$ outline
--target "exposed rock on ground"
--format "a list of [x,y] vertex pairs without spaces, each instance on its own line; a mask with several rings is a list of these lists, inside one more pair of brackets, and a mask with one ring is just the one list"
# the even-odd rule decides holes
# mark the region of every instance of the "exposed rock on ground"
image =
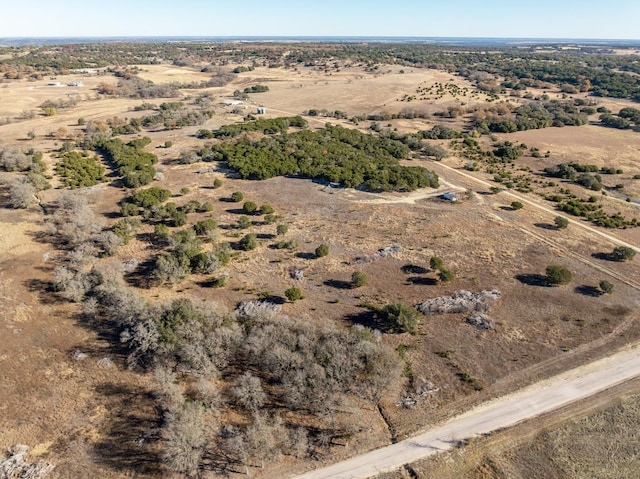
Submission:
[[465,313],[487,313],[500,297],[500,293],[497,289],[489,291],[485,290],[477,293],[461,290],[449,296],[443,296],[427,300],[417,306],[417,309],[424,314],[442,314]]

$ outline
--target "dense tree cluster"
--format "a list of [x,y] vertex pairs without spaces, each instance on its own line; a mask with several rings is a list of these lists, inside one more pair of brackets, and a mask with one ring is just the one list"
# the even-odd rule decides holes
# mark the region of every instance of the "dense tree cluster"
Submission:
[[314,132],[305,130],[289,134],[266,137],[258,141],[241,139],[234,143],[225,143],[206,147],[200,153],[204,160],[224,161],[244,178],[253,179],[267,179],[275,176],[292,175],[310,178],[316,178],[341,184],[348,187],[364,187],[370,190],[398,190],[411,191],[421,187],[438,187],[438,178],[436,174],[422,167],[401,166],[397,160],[408,156],[409,150],[405,145],[393,140],[364,134],[359,131],[328,125],[323,129]]
[[510,113],[476,118],[473,125],[480,133],[498,132],[503,133],[551,127],[576,126],[587,124],[588,120],[588,115],[580,110],[573,102],[552,100],[554,101],[540,103],[536,102],[531,102],[516,108]]
[[74,151],[60,153],[60,160],[56,165],[55,169],[56,173],[62,177],[62,180],[65,185],[72,188],[92,186],[101,182],[105,181],[104,168],[96,156],[91,157],[85,153]]
[[127,143],[117,138],[103,141],[98,145],[98,148],[116,168],[118,175],[121,176],[125,185],[130,188],[140,187],[149,183],[153,180],[155,172],[153,165],[157,163],[158,159],[156,155],[144,151],[144,147],[152,142],[147,136]]
[[629,129],[633,124],[637,127],[640,126],[640,110],[632,107],[625,107],[620,110],[616,116],[607,111],[602,113],[599,118],[602,125],[609,127],[621,129]]
[[266,85],[253,85],[255,86],[248,87],[243,90],[243,92],[247,94],[252,93],[260,93],[269,91],[269,87]]
[[255,131],[270,134],[283,133],[287,131],[289,127],[306,128],[308,124],[306,120],[299,116],[293,117],[282,117],[271,119],[262,119],[239,124],[222,125],[214,134],[214,138],[230,138],[238,136],[242,133]]

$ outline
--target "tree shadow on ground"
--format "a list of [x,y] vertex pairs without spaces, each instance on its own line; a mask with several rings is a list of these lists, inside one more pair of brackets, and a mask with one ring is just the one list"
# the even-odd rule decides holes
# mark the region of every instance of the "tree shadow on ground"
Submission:
[[315,253],[300,252],[295,255],[297,258],[309,260],[317,258],[316,257]]
[[241,215],[252,216],[248,214],[244,212],[245,211],[241,208],[233,208],[231,209],[226,209],[225,212],[236,215]]
[[154,447],[159,438],[160,420],[155,401],[151,392],[142,388],[136,388],[127,385],[107,383],[97,387],[96,392],[109,400],[108,416],[104,422],[105,429],[100,441],[95,444],[94,449],[96,461],[107,467],[120,472],[128,470],[137,474],[152,475],[159,478],[163,471],[157,447]]
[[134,286],[142,288],[150,288],[153,283],[153,272],[155,264],[155,258],[151,257],[145,261],[138,264],[135,270],[124,275],[125,281]]
[[352,289],[353,287],[352,283],[347,281],[328,279],[323,282],[324,285],[338,289]]
[[345,319],[351,323],[361,325],[372,330],[378,330],[384,333],[391,333],[395,331],[387,321],[385,321],[383,315],[376,311],[371,309],[370,309],[351,314],[346,316]]
[[535,223],[534,226],[535,226],[542,229],[549,230],[557,230],[557,227],[554,225],[547,223]]
[[366,327],[372,329],[385,330],[384,325],[380,320],[379,315],[375,311],[367,310],[347,315],[345,318],[348,321],[354,324],[358,324]]
[[24,286],[31,292],[38,293],[39,303],[47,305],[58,304],[64,303],[67,301],[57,294],[56,295],[52,282],[33,278],[23,281]]
[[421,266],[416,265],[412,264],[407,264],[401,267],[401,269],[403,273],[408,274],[425,274],[429,272],[429,270],[428,269]]
[[599,288],[589,285],[580,285],[575,288],[574,291],[579,294],[586,296],[594,297],[598,297],[602,295],[603,293]]
[[519,274],[515,276],[515,279],[524,284],[532,286],[549,287],[549,285],[545,276],[538,274]]
[[438,280],[428,277],[424,277],[415,276],[407,278],[407,283],[419,285],[433,286],[438,284]]
[[615,263],[615,259],[613,255],[609,253],[600,252],[596,252],[591,255],[593,258],[601,260],[610,261],[614,261]]
[[272,239],[276,237],[277,236],[273,234],[261,233],[260,233],[255,236],[259,239],[263,239],[268,240]]

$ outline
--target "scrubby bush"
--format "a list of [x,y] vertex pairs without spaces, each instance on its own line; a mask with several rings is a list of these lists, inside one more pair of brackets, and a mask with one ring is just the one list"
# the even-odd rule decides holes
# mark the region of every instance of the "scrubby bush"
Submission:
[[455,279],[455,274],[450,270],[446,268],[442,267],[441,267],[438,272],[438,278],[441,283],[447,283]]
[[565,229],[568,227],[569,221],[565,218],[562,216],[558,216],[554,219],[554,223],[557,229]]
[[382,308],[381,312],[383,319],[387,324],[389,329],[394,332],[415,334],[419,325],[419,313],[414,309],[402,303],[391,303]]
[[26,178],[22,177],[14,180],[9,183],[9,201],[8,203],[10,207],[18,209],[24,209],[36,203],[36,196],[35,198],[36,189],[30,181]]
[[567,269],[561,266],[555,265],[549,265],[546,269],[546,275],[545,277],[548,284],[553,286],[560,285],[564,285],[569,284],[572,280],[572,273]]
[[621,262],[631,260],[635,257],[636,253],[635,249],[625,246],[619,246],[615,247],[611,255],[614,261],[618,261]]
[[440,269],[444,267],[444,265],[443,261],[440,257],[434,256],[430,258],[430,268],[435,271]]
[[367,277],[363,272],[359,271],[356,271],[352,273],[351,282],[353,286],[353,287],[358,288],[363,286],[367,284],[368,279]]
[[292,302],[303,299],[304,297],[300,289],[296,287],[292,287],[287,289],[284,293],[288,300]]
[[613,293],[614,285],[608,281],[604,280],[600,281],[599,286],[600,290],[605,294],[609,294]]
[[247,251],[254,250],[257,246],[257,242],[256,235],[254,234],[246,234],[239,242],[239,246],[242,250]]
[[138,191],[130,197],[131,202],[136,205],[143,208],[148,208],[155,205],[159,205],[169,199],[172,195],[171,191],[167,189],[159,187],[152,187]]
[[258,208],[255,202],[251,201],[246,201],[243,205],[242,209],[245,214],[251,215],[255,214]]
[[260,207],[259,212],[262,215],[273,215],[274,211],[274,209],[271,205],[265,204],[264,204]]
[[241,202],[244,198],[244,196],[242,192],[236,191],[237,192],[233,192],[231,196],[231,200],[234,202]]
[[246,216],[244,215],[239,217],[237,221],[238,227],[238,228],[242,229],[246,229],[250,227],[252,223],[251,224],[251,220]]
[[216,229],[218,226],[217,222],[213,219],[209,218],[209,219],[198,221],[194,226],[195,233],[199,235],[204,235],[211,231]]
[[329,248],[327,244],[322,244],[316,248],[315,253],[316,257],[320,258],[323,257],[328,256],[329,252]]

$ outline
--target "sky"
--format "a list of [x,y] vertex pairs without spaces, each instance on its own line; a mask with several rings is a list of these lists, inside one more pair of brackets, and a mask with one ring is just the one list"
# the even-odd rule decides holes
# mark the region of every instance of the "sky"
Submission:
[[0,9],[0,37],[149,36],[385,36],[535,38],[640,39],[640,0],[455,0],[226,0],[7,0]]

